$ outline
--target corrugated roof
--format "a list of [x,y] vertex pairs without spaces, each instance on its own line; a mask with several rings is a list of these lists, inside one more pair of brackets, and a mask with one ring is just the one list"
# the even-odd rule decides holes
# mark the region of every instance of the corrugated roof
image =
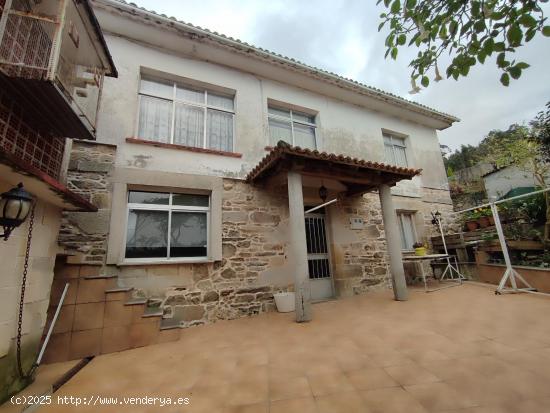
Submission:
[[273,59],[280,63],[300,70],[306,74],[320,77],[327,81],[336,82],[350,89],[362,92],[380,100],[406,107],[410,110],[434,117],[451,124],[460,120],[456,117],[434,109],[422,104],[408,100],[399,96],[365,84],[316,67],[311,66],[293,58],[282,55],[250,44],[235,38],[188,23],[155,11],[141,7],[134,3],[128,2],[124,0],[94,0],[94,2],[115,5],[122,5],[133,10],[135,12],[142,12],[153,15],[160,19],[164,20],[172,25],[176,22],[181,28],[198,33],[208,37],[217,42],[225,45],[240,49],[248,53],[253,52],[260,57]]
[[265,172],[274,166],[288,155],[301,158],[305,158],[330,162],[336,164],[358,167],[367,170],[380,171],[402,176],[405,179],[409,179],[421,173],[422,169],[407,168],[403,167],[365,160],[348,156],[312,150],[290,145],[285,142],[281,141],[247,174],[246,179],[247,182],[252,182],[262,177]]

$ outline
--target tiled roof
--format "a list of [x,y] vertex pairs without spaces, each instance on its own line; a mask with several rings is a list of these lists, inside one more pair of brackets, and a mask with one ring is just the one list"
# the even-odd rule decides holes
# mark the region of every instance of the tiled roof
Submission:
[[287,155],[298,157],[330,162],[335,164],[346,165],[371,170],[386,172],[397,175],[402,175],[404,179],[409,179],[421,173],[422,169],[408,168],[360,159],[347,156],[307,149],[290,145],[281,141],[247,174],[246,179],[247,182],[252,182],[259,178],[262,174],[273,166]]
[[179,20],[174,17],[170,17],[164,14],[138,6],[134,3],[128,2],[124,0],[94,0],[94,2],[109,4],[116,7],[117,4],[132,8],[134,12],[139,11],[151,14],[165,21],[169,25],[174,25],[174,21],[182,28],[204,35],[217,42],[228,46],[240,49],[248,53],[254,53],[260,57],[271,59],[277,62],[301,71],[307,74],[319,77],[326,81],[336,82],[341,86],[367,94],[377,99],[402,106],[404,106],[410,110],[428,115],[439,119],[451,124],[460,120],[454,116],[434,109],[422,104],[408,100],[399,96],[328,71],[311,66],[293,58],[282,55],[250,44],[235,38],[228,36],[185,22]]

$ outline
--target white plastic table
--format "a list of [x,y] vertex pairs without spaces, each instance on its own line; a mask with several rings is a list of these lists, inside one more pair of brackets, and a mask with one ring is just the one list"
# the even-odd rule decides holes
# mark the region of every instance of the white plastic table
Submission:
[[426,255],[403,255],[402,261],[407,262],[420,262],[421,274],[423,280],[425,292],[432,292],[462,284],[462,278],[459,278],[460,284],[453,285],[449,285],[435,289],[429,290],[427,284],[425,271],[421,261],[428,261],[444,259],[451,258],[451,256],[447,254],[428,254]]

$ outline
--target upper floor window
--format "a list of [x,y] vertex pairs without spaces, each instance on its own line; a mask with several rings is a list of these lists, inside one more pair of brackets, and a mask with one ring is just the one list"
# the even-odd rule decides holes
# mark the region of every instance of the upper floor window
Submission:
[[139,138],[168,143],[210,149],[229,152],[233,152],[234,130],[234,100],[232,96],[225,95],[207,90],[179,84],[175,82],[142,78],[140,84],[138,134]]
[[286,142],[294,146],[298,146],[303,148],[316,149],[316,131],[315,116],[313,115],[288,109],[279,108],[268,106],[268,117],[270,137],[270,144],[274,146],[281,140]]
[[384,133],[383,136],[384,140],[385,154],[385,159],[387,163],[394,165],[406,167],[408,166],[405,139],[386,133]]
[[152,259],[161,260],[195,258],[206,258],[208,254],[208,234],[210,203],[209,195],[194,194],[130,191],[128,197],[127,223],[125,253],[125,259]]

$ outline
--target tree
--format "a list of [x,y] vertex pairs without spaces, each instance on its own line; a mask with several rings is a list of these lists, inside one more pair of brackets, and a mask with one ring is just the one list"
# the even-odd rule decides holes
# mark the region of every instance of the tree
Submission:
[[544,158],[547,162],[550,162],[550,101],[546,105],[546,109],[539,112],[536,118],[531,122],[531,126],[533,131],[533,137],[538,141],[541,146],[542,154]]
[[381,21],[378,31],[388,24],[390,31],[385,41],[386,57],[397,58],[399,47],[415,44],[419,49],[417,57],[410,61],[412,89],[411,93],[417,93],[420,89],[416,82],[419,78],[422,86],[427,87],[430,82],[429,74],[434,71],[434,81],[442,80],[438,65],[438,61],[444,52],[448,52],[452,59],[446,70],[447,78],[452,77],[456,80],[461,76],[467,76],[471,67],[485,62],[488,57],[497,54],[496,63],[501,73],[500,82],[507,87],[511,79],[518,79],[530,64],[510,59],[510,55],[523,45],[531,40],[539,33],[550,37],[550,26],[545,25],[546,20],[541,5],[549,0],[378,0],[378,4],[382,2],[388,11],[380,15]]
[[[492,145],[490,150],[485,157],[486,161],[493,163],[498,168],[513,165],[526,172],[532,174],[538,186],[542,188],[547,188],[548,184],[547,180],[550,175],[550,163],[542,156],[543,152],[541,143],[533,136],[533,131],[524,126],[516,129],[509,139],[497,145]],[[550,246],[550,193],[545,193],[546,205],[546,220],[544,232],[544,241],[547,246]]]

